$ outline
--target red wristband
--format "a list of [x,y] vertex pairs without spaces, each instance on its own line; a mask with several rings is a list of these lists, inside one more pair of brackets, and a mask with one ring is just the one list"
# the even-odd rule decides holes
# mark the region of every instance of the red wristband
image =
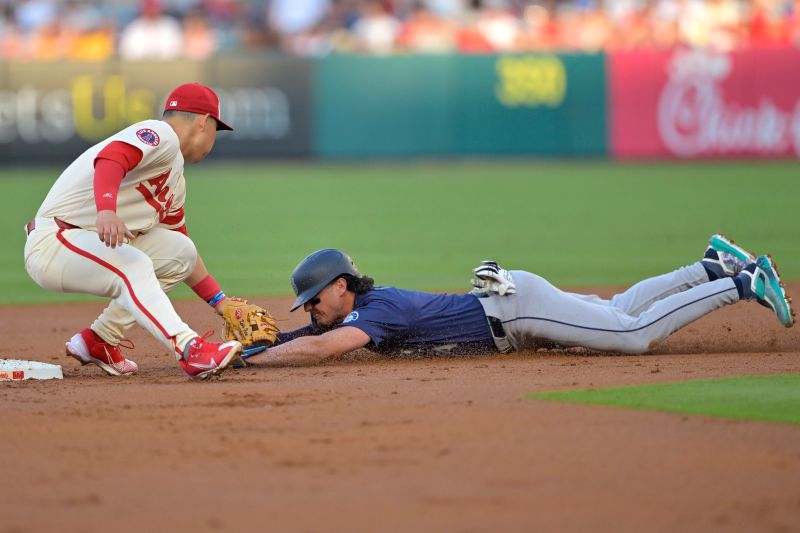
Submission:
[[191,287],[194,292],[202,299],[207,302],[220,292],[221,292],[221,288],[211,275],[209,274],[198,283]]

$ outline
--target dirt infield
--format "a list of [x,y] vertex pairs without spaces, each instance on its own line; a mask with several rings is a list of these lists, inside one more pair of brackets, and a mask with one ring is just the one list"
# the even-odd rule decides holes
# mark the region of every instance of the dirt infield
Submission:
[[[90,322],[103,307],[99,304],[0,308],[5,343],[1,357],[34,359],[64,365],[64,381],[0,383],[0,532],[79,531],[631,531],[800,531],[800,426],[560,404],[523,399],[527,392],[705,378],[717,376],[800,372],[800,326],[785,331],[769,311],[754,304],[738,304],[712,314],[682,330],[645,357],[543,351],[502,356],[423,359],[385,359],[363,352],[316,368],[235,370],[212,382],[190,382],[169,353],[138,327],[130,335],[138,347],[128,355],[140,364],[139,375],[114,379],[63,356],[63,342]],[[220,325],[203,303],[178,302],[179,313],[200,332]],[[287,314],[288,299],[255,299],[284,320],[285,329],[305,324],[303,313]],[[789,292],[800,296],[800,283],[794,283]]]

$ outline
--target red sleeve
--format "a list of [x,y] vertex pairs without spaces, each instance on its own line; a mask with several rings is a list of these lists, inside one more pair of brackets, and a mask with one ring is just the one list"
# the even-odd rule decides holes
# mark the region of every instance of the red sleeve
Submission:
[[95,166],[98,159],[108,159],[117,162],[123,168],[126,173],[137,166],[141,161],[143,157],[141,150],[134,146],[122,141],[113,141],[103,148],[98,154],[95,159]]
[[120,185],[126,173],[137,166],[143,157],[142,153],[138,148],[121,141],[113,141],[99,152],[94,161],[94,196],[97,211],[108,210],[116,211],[117,196]]
[[95,163],[95,172],[93,185],[94,189],[94,198],[97,211],[109,210],[116,212],[117,196],[120,186],[125,174],[124,170],[117,162],[107,159],[97,159]]

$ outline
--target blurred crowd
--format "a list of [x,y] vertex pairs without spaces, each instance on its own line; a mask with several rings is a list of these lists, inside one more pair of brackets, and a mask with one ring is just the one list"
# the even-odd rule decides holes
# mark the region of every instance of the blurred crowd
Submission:
[[138,2],[79,0],[0,0],[0,59],[102,61],[112,57],[134,60],[205,59],[219,52],[273,49],[300,56],[323,56],[335,53],[356,53],[374,55],[406,53],[497,53],[528,51],[591,51],[640,48],[663,49],[684,46],[725,51],[750,47],[800,46],[800,0],[142,0]]

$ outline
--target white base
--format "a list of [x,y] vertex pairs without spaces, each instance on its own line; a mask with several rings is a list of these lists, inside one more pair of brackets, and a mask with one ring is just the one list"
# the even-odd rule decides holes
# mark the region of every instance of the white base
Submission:
[[62,366],[33,361],[6,359],[0,359],[0,381],[15,381],[31,379],[45,380],[50,379],[63,379]]

